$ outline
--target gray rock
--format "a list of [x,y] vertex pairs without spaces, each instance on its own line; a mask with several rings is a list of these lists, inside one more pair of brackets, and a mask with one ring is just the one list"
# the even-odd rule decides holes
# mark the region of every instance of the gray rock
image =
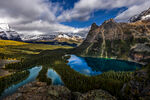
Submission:
[[93,90],[88,92],[84,94],[82,94],[79,92],[72,92],[67,88],[63,86],[52,86],[54,85],[47,86],[46,83],[40,82],[33,82],[31,83],[30,83],[24,86],[19,89],[18,90],[17,92],[12,95],[5,98],[4,100],[116,100],[116,98],[112,96],[107,92],[102,90]]

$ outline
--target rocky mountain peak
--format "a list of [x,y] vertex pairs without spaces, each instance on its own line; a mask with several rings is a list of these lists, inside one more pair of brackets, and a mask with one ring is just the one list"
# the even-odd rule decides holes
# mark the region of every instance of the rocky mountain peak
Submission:
[[95,23],[94,22],[91,26],[91,30],[97,29],[99,26]]
[[107,30],[105,31],[112,29],[114,30],[115,29],[119,27],[118,24],[113,20],[115,19],[110,19],[106,21],[100,26],[104,28],[103,29]]
[[110,19],[105,21],[103,24],[107,24],[116,23],[114,19],[112,18]]

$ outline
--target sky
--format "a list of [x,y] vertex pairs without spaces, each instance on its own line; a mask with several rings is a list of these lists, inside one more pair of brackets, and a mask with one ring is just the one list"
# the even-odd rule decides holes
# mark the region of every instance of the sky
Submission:
[[150,7],[150,0],[0,0],[0,23],[7,23],[15,30],[20,33],[25,34],[31,35],[36,34],[36,35],[43,34],[50,34],[60,32],[82,33],[87,34],[90,28],[90,25],[95,22],[98,25],[100,25],[106,20],[113,18],[118,22],[127,22],[129,18],[133,16],[142,12]]

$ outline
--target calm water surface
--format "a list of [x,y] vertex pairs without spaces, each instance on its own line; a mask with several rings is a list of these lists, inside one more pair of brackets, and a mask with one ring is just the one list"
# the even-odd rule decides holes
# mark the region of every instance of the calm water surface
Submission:
[[29,78],[27,78],[21,82],[17,84],[13,85],[6,89],[5,89],[0,98],[0,100],[3,98],[16,92],[18,88],[26,84],[36,80],[36,76],[37,77],[39,73],[42,68],[43,67],[34,67],[30,69],[28,69],[30,73],[28,77]]
[[52,84],[55,85],[63,85],[64,84],[62,80],[61,79],[61,78],[57,73],[56,71],[50,68],[50,70],[49,68],[47,74],[48,78],[50,78],[52,80]]
[[108,59],[103,58],[99,58],[83,57],[79,57],[75,55],[71,55],[71,56],[68,60],[68,64],[71,68],[80,73],[85,75],[92,76],[101,74],[101,73],[113,70],[114,71],[135,71],[135,70],[140,68],[141,66],[142,65],[132,62],[124,61],[120,60]]

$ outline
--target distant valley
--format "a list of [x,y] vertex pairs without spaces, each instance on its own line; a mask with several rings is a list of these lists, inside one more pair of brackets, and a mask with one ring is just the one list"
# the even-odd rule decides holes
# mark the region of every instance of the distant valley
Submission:
[[73,33],[63,33],[59,32],[61,33],[50,34],[34,35],[26,35],[20,34],[10,28],[8,24],[4,23],[1,23],[0,26],[0,39],[7,40],[23,41],[29,43],[47,44],[56,45],[66,45],[75,47],[81,43],[85,38],[86,37],[83,37],[77,34]]

